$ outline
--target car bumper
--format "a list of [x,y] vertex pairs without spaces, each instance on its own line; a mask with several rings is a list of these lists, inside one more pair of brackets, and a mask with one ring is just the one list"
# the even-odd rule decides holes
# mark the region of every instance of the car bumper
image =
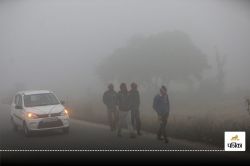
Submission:
[[56,129],[66,128],[69,127],[70,124],[69,117],[65,116],[59,116],[57,117],[53,117],[53,121],[47,121],[51,119],[52,118],[42,118],[26,120],[26,124],[29,130],[34,131],[40,131]]

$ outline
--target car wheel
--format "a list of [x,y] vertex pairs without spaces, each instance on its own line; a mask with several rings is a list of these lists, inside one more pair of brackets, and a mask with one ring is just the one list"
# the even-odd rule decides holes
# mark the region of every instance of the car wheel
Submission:
[[69,127],[65,127],[64,129],[63,127],[63,133],[68,134],[69,132]]
[[18,127],[15,123],[12,117],[11,118],[11,122],[13,127],[13,131],[18,131]]
[[24,133],[26,137],[30,137],[31,136],[31,132],[28,128],[25,122],[24,121],[23,126]]

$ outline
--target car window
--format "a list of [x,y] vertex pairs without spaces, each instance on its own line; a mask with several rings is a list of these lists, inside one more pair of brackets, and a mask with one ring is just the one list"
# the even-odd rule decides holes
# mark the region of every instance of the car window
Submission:
[[18,101],[17,105],[20,106],[22,106],[22,98],[19,94],[18,97]]
[[15,105],[17,105],[19,98],[18,94],[17,96],[16,94],[14,101]]
[[59,104],[59,102],[57,98],[56,98],[54,94],[50,93],[46,93],[42,94],[38,94],[26,95],[24,97],[24,103],[25,107],[31,107],[40,106],[51,105],[55,105]]

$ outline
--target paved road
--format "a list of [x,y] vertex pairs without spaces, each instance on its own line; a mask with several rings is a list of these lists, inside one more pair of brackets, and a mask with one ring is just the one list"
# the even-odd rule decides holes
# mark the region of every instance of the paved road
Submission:
[[74,149],[78,150],[87,149],[141,149],[165,149],[169,150],[184,149],[219,149],[212,147],[181,140],[171,139],[169,144],[156,140],[155,135],[148,133],[144,132],[142,137],[141,135],[135,139],[131,139],[125,129],[124,130],[122,138],[117,137],[116,134],[111,132],[107,126],[96,124],[78,120],[71,119],[71,126],[69,134],[64,134],[60,131],[52,131],[39,133],[35,133],[32,137],[26,138],[22,131],[14,132],[12,128],[11,124],[9,120],[9,107],[6,105],[0,105],[0,150],[15,149],[58,149]]
[[[124,132],[122,138],[117,137],[114,132],[113,134],[107,126],[71,119],[71,128],[69,134],[64,134],[59,131],[37,133],[29,138],[25,137],[22,131],[14,132],[9,119],[9,110],[8,106],[0,104],[0,164],[8,162],[16,162],[18,163],[32,160],[33,158],[37,163],[37,159],[42,162],[49,161],[62,161],[62,159],[71,158],[74,160],[80,160],[80,162],[84,155],[84,160],[92,161],[96,159],[91,154],[74,153],[74,155],[68,155],[60,152],[54,153],[49,152],[41,154],[42,152],[38,153],[28,152],[23,153],[13,152],[7,152],[4,150],[139,150],[198,150],[222,150],[222,149],[198,143],[170,138],[170,143],[166,144],[160,141],[156,140],[155,135],[144,132],[143,135],[134,139],[130,139],[128,133]],[[150,159],[154,155],[159,157],[158,160],[163,159],[168,156],[168,160],[176,160],[181,162],[180,157],[183,157],[184,161],[194,161],[203,163],[207,161],[222,159],[223,163],[226,161],[234,162],[238,163],[240,161],[249,162],[250,158],[250,154],[244,153],[223,152],[175,152],[174,154],[169,152],[164,152],[164,155],[156,152],[144,153],[144,156],[136,156],[132,153],[127,153],[124,155],[125,152],[113,154],[111,156],[120,154],[124,154],[121,156],[130,156],[137,159],[139,158],[143,160]],[[106,159],[110,158],[111,152],[107,153],[99,153],[97,155]]]

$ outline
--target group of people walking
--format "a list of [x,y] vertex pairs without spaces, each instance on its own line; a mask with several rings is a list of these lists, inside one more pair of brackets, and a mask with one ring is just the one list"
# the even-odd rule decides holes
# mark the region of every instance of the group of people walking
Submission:
[[[140,95],[137,84],[133,82],[130,86],[130,90],[128,90],[127,86],[124,82],[120,84],[120,92],[115,92],[113,84],[108,84],[108,89],[103,95],[103,102],[107,108],[108,120],[110,125],[111,131],[116,131],[118,137],[122,137],[122,128],[125,121],[127,127],[131,138],[136,138],[136,135],[142,135],[141,131],[141,127],[140,110],[139,111],[140,103]],[[167,121],[169,114],[169,101],[166,87],[162,86],[160,89],[160,93],[156,95],[153,101],[153,108],[158,115],[159,125],[159,129],[157,133],[157,139],[163,140],[168,144],[168,140],[166,130]]]

